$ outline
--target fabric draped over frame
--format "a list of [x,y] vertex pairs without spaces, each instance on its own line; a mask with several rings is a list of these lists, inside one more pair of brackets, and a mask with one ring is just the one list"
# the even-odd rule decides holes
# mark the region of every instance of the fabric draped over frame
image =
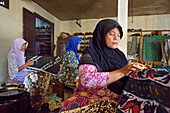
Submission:
[[143,46],[142,59],[148,61],[161,61],[162,57],[161,48],[161,41],[156,41],[159,40],[166,39],[169,37],[167,36],[147,36],[143,37]]

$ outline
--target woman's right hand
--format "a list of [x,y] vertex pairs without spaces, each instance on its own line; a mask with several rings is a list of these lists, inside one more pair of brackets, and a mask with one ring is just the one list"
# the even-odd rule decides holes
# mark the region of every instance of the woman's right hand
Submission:
[[32,61],[28,61],[27,63],[26,61],[26,66],[31,66],[35,63]]
[[142,71],[144,68],[142,68],[146,66],[140,63],[134,62],[128,62],[125,66],[118,70],[117,70],[110,72],[109,73],[109,79],[108,84],[109,84],[118,80],[123,77],[128,75],[130,72],[140,70]]
[[120,69],[121,72],[125,74],[123,75],[127,75],[132,71],[142,70],[141,71],[144,69],[142,68],[146,66],[142,64],[137,62],[128,62],[125,66]]

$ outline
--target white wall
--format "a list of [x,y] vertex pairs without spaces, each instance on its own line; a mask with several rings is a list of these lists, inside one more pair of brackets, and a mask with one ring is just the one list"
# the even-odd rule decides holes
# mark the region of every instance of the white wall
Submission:
[[[133,19],[133,23],[131,23],[132,19],[132,17],[128,17],[128,28],[130,29],[134,28],[133,29],[152,30],[170,30],[170,14],[165,14],[167,15],[159,15],[143,16],[134,16]],[[61,24],[61,32],[66,32],[72,35],[75,33],[80,32],[84,33],[87,32],[93,32],[94,29],[96,25],[101,19],[85,19],[81,20],[81,29],[75,22],[77,21],[62,21]],[[123,40],[121,40],[119,46],[119,47],[122,51],[126,51],[127,47],[125,46],[122,47],[123,43]],[[112,19],[118,20],[117,19],[117,18],[109,17]],[[125,55],[127,54],[126,52]]]
[[145,30],[170,30],[170,14],[165,14],[167,15],[159,15],[143,16],[135,16],[133,19],[133,23],[131,23],[132,19],[132,17],[129,17],[128,20],[128,28],[140,29]]
[[54,41],[56,44],[56,37],[60,32],[60,21],[55,17],[33,2],[30,0],[9,0],[9,9],[0,6],[0,83],[4,81],[8,76],[7,65],[7,56],[9,51],[12,46],[13,42],[16,38],[23,38],[23,7],[24,7],[32,12],[35,12],[40,15],[52,22],[53,22],[55,26],[54,27],[55,32],[54,33]]
[[[96,25],[99,21],[103,19],[104,18],[100,19],[82,19],[81,22],[81,27],[80,27],[76,24],[76,20],[70,21],[61,21],[61,30],[59,31],[64,32],[66,32],[72,35],[75,33],[80,32],[84,33],[87,32],[93,32],[94,28],[95,30]],[[116,21],[116,18],[110,17],[111,19],[115,19]]]
[[[134,29],[151,30],[170,30],[170,14],[165,14],[167,15],[159,15],[143,16],[134,16],[133,19],[133,23],[131,23],[132,19],[132,17],[128,17],[128,27],[129,29],[134,28]],[[82,19],[81,22],[82,27],[80,28],[75,22],[77,21],[62,21],[61,24],[61,32],[67,32],[71,34],[73,34],[77,32],[83,32],[81,33],[89,32],[93,32],[94,29],[96,25],[101,19]],[[118,20],[117,19],[117,18],[109,17],[112,19]]]

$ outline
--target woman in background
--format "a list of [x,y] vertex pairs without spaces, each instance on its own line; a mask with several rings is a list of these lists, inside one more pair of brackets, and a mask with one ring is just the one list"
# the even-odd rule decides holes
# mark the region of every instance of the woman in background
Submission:
[[59,81],[63,83],[64,85],[69,87],[73,89],[75,88],[76,82],[76,78],[78,75],[78,66],[80,59],[79,61],[79,57],[77,53],[77,50],[80,50],[80,44],[82,40],[82,39],[76,36],[73,36],[68,42],[66,46],[66,51],[64,55],[62,66],[58,74]]
[[[93,33],[93,40],[92,38],[93,45],[85,50],[82,56],[78,69],[79,75],[79,79],[74,90],[74,92],[73,96],[66,100],[64,103],[60,112],[65,111],[71,110],[75,113],[80,112],[98,112],[102,113],[106,111],[107,112],[112,112],[112,113],[116,112],[117,108],[118,105],[121,97],[122,91],[127,80],[127,75],[132,71],[139,70],[137,69],[142,70],[143,65],[138,63],[132,62],[127,62],[127,60],[123,52],[118,49],[118,45],[120,40],[123,36],[123,33],[122,28],[117,21],[110,19],[104,19],[106,20],[101,20],[97,25]],[[79,108],[82,107],[82,109],[76,109],[74,108]]]
[[17,38],[14,42],[12,47],[9,53],[8,54],[8,58],[7,56],[8,62],[8,71],[10,79],[13,80],[17,81],[24,82],[25,76],[27,72],[26,66],[27,68],[27,66],[31,66],[35,63],[33,61],[25,62],[25,58],[24,57],[26,48],[27,48],[28,44],[29,43],[24,40],[25,39],[20,38]]

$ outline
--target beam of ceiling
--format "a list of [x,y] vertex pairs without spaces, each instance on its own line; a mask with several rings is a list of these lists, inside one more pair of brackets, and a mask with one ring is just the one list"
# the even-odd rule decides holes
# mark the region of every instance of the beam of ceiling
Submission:
[[[86,19],[102,18],[109,17],[116,17],[117,15],[117,4],[118,0],[47,0],[32,0],[36,3],[42,7],[57,18],[62,21],[67,20]],[[170,0],[129,0],[128,7],[129,12],[128,13],[129,16],[136,16],[147,15],[166,14],[170,14]]]

